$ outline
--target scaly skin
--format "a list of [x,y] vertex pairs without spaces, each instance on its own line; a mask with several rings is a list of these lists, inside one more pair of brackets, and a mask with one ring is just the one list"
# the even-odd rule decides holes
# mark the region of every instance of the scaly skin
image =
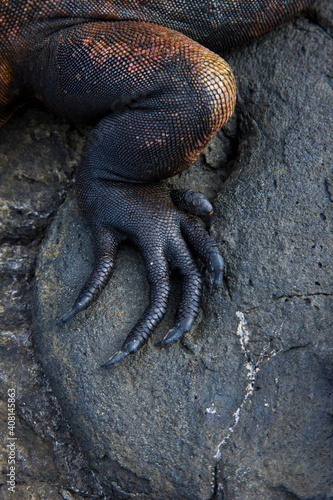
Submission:
[[132,239],[144,255],[150,287],[150,304],[126,339],[121,349],[103,366],[110,366],[134,352],[145,342],[164,316],[169,294],[169,269],[178,271],[181,277],[181,295],[174,326],[162,342],[164,346],[178,339],[191,328],[198,312],[202,285],[202,278],[192,253],[202,261],[211,273],[213,291],[221,284],[223,273],[223,260],[215,243],[193,215],[200,217],[206,222],[210,221],[212,206],[202,195],[189,191],[169,191],[157,181],[183,171],[193,163],[214,135],[230,117],[235,105],[236,88],[232,71],[226,62],[209,49],[221,51],[259,35],[297,14],[311,0],[45,0],[2,0],[0,6],[0,127],[4,124],[26,95],[35,95],[52,110],[73,120],[92,123],[94,127],[87,142],[78,172],[77,187],[78,201],[91,226],[94,240],[95,261],[92,272],[73,307],[60,321],[66,321],[89,305],[104,288],[112,273],[118,247],[124,236]]

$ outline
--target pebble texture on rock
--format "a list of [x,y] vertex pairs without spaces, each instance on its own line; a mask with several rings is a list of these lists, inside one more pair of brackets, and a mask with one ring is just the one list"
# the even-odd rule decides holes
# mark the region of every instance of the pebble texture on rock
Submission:
[[332,41],[324,21],[327,3],[322,1],[312,13],[312,19],[299,19],[230,54],[228,59],[235,72],[238,85],[238,147],[232,158],[237,167],[225,183],[217,200],[213,231],[221,246],[226,262],[225,286],[213,297],[206,288],[201,317],[183,341],[163,350],[154,345],[171,326],[177,293],[176,280],[169,314],[155,335],[141,351],[108,371],[99,366],[115,352],[147,303],[147,288],[143,266],[135,250],[127,245],[120,253],[115,273],[107,289],[96,303],[68,324],[59,327],[57,320],[72,304],[90,269],[92,256],[89,230],[79,214],[73,197],[68,199],[51,225],[40,255],[37,271],[34,311],[34,341],[42,364],[68,421],[92,469],[111,498],[130,498],[156,500],[181,499],[319,499],[332,498],[332,360],[333,214],[332,127],[332,91],[328,74],[332,59]]

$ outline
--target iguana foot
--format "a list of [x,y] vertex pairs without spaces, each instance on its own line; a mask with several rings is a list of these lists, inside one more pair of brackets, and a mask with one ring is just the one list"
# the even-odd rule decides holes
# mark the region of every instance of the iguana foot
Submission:
[[71,311],[62,317],[61,322],[65,322],[84,309],[95,299],[106,285],[113,271],[117,249],[120,242],[125,236],[132,240],[142,253],[144,260],[150,287],[149,304],[139,320],[126,338],[121,350],[102,366],[108,367],[137,351],[146,341],[165,315],[170,289],[170,270],[178,271],[181,278],[181,294],[174,325],[160,345],[167,345],[179,339],[190,330],[198,313],[202,288],[202,277],[195,260],[194,256],[200,259],[211,274],[213,292],[221,284],[223,276],[223,259],[214,241],[200,222],[193,218],[193,214],[209,222],[213,207],[201,194],[188,190],[169,190],[163,186],[154,184],[146,185],[100,180],[94,181],[95,197],[90,189],[87,195],[79,193],[79,200],[93,229],[95,261],[91,275],[82,289]]

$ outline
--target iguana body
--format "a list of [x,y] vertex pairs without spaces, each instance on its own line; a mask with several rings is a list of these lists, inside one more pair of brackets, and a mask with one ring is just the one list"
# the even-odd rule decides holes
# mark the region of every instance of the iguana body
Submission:
[[222,281],[223,261],[216,245],[201,224],[183,211],[208,219],[213,207],[201,195],[188,191],[170,191],[156,182],[182,171],[192,164],[215,134],[230,117],[234,109],[236,92],[233,74],[226,62],[209,49],[220,51],[259,35],[297,14],[310,0],[188,0],[38,1],[5,0],[0,5],[0,126],[4,124],[24,96],[35,95],[54,111],[74,120],[95,124],[87,143],[78,173],[77,184],[78,201],[92,228],[95,252],[95,267],[71,311],[62,318],[64,322],[88,305],[105,286],[112,272],[118,246],[125,235],[133,240],[144,256],[150,287],[150,304],[125,341],[121,350],[106,365],[110,365],[136,351],[145,341],[164,316],[169,292],[169,268],[180,271],[182,290],[174,327],[163,340],[164,345],[173,342],[191,328],[198,311],[201,292],[202,278],[192,254],[199,257],[212,273],[214,290]]

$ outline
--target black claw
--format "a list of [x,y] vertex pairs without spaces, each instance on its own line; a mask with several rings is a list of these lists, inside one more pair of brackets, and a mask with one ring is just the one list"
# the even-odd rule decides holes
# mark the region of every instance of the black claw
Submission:
[[130,352],[126,350],[123,350],[116,352],[109,360],[102,365],[100,365],[104,368],[107,368],[121,361],[125,358],[130,354]]
[[167,334],[162,341],[156,344],[156,345],[163,346],[169,345],[174,342],[181,339],[185,333],[189,331],[193,325],[196,315],[197,314],[191,314],[180,322],[175,325]]
[[73,309],[64,315],[58,320],[58,324],[63,324],[73,317],[78,312],[74,307]]
[[215,293],[222,283],[223,279],[224,261],[221,255],[219,254],[215,254],[210,263],[209,270],[211,274],[212,293]]
[[223,280],[223,271],[219,270],[215,271],[214,272],[211,279],[212,286],[211,289],[212,294],[213,293],[215,293],[221,285]]
[[211,276],[212,293],[216,292],[221,284],[223,279],[224,261],[214,240],[210,237],[206,231],[198,222],[191,220],[183,221],[182,230],[193,249],[197,255],[203,262],[206,266]]
[[90,295],[86,295],[78,301],[75,304],[71,310],[60,318],[58,321],[59,324],[62,324],[66,322],[73,317],[79,312],[87,308],[91,301],[91,297]]
[[201,217],[206,227],[209,228],[211,227],[213,216],[213,211],[211,211],[211,212]]
[[184,334],[185,333],[184,329],[179,326],[177,326],[169,330],[169,331],[162,341],[157,344],[160,346],[164,346],[169,345],[174,342],[180,339]]
[[121,350],[116,352],[107,362],[100,366],[107,368],[121,361],[125,358],[130,354],[134,353],[140,348],[143,343],[143,341],[138,338],[133,338],[125,342]]

